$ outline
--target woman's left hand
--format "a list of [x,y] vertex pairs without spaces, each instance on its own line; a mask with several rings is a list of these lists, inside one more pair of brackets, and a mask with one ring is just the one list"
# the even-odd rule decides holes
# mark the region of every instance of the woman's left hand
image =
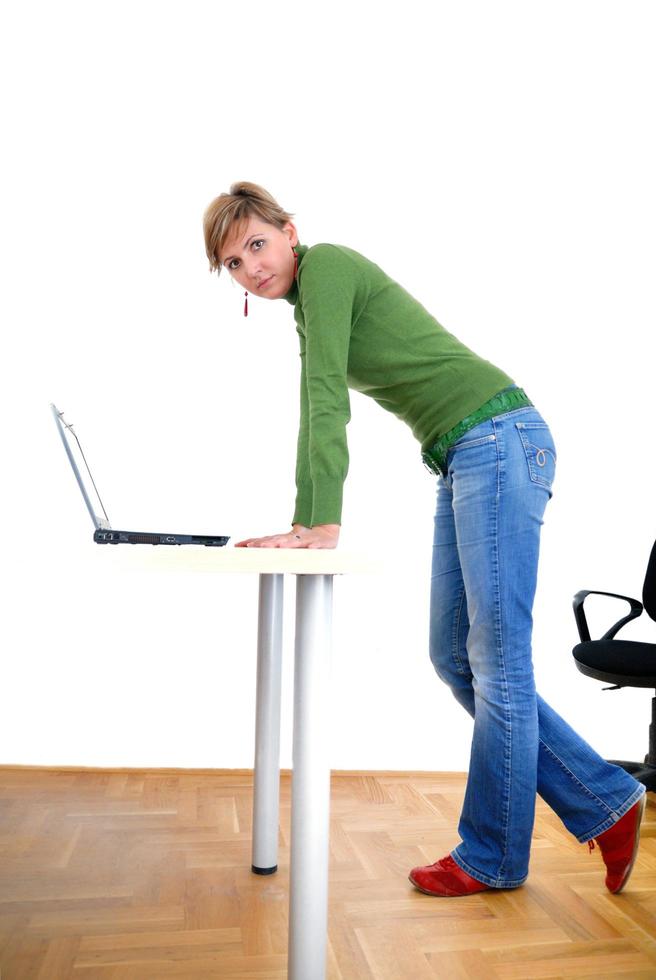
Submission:
[[337,523],[329,525],[317,525],[311,528],[299,528],[295,531],[266,537],[246,539],[235,544],[235,547],[291,548],[310,548],[314,549],[323,548],[336,548],[338,543],[340,527]]

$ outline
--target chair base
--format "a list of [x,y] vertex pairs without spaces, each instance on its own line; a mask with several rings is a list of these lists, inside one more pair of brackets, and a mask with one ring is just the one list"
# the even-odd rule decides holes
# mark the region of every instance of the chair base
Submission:
[[622,760],[606,760],[609,762],[622,768],[631,774],[637,780],[647,787],[648,791],[656,792],[656,765],[651,764],[646,761],[642,763]]

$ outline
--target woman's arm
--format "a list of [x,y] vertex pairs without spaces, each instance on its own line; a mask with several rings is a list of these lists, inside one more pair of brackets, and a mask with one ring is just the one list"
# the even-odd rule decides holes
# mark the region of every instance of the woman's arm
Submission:
[[301,341],[301,381],[300,420],[297,447],[296,477],[297,495],[292,532],[260,538],[250,538],[238,543],[237,547],[336,548],[339,539],[343,488],[349,465],[346,426],[351,418],[347,371],[354,302],[360,274],[336,246],[323,244],[315,247],[304,259],[301,298],[304,328],[298,330]]
[[312,490],[311,526],[339,523],[341,519],[343,489],[349,466],[346,427],[351,417],[347,370],[354,306],[360,273],[337,247],[327,244],[316,245],[305,257],[300,293],[305,335],[305,375],[307,387],[307,449]]
[[305,337],[301,331],[297,330],[299,338],[301,367],[300,374],[299,425],[297,444],[295,473],[296,491],[296,499],[292,524],[300,524],[306,527],[310,527],[312,523],[312,506],[313,492],[309,456],[309,404],[307,387],[305,355],[306,351]]

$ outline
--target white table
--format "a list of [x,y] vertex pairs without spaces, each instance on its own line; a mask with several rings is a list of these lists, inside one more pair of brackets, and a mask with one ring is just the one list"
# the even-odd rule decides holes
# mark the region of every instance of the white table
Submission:
[[221,573],[249,572],[259,574],[256,709],[252,855],[252,872],[265,875],[276,872],[279,817],[279,761],[283,601],[284,574],[296,574],[294,698],[288,958],[288,980],[324,980],[326,973],[330,790],[330,765],[328,741],[330,658],[332,642],[333,575],[355,572],[379,572],[383,560],[334,549],[220,548],[109,545],[121,569]]

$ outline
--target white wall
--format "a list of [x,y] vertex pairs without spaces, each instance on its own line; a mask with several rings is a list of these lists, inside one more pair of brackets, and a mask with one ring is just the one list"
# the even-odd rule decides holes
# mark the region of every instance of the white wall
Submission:
[[[653,135],[655,9],[649,2],[449,3],[360,4],[264,3],[18,3],[4,17],[0,57],[5,108],[2,198],[4,477],[1,481],[4,583],[1,763],[102,766],[250,767],[253,763],[256,576],[120,576],[91,537],[92,528],[66,463],[48,407],[53,399],[76,425],[114,526],[231,534],[232,540],[288,530],[293,511],[299,363],[292,307],[251,297],[245,321],[242,290],[208,274],[200,222],[205,205],[237,178],[260,182],[295,216],[303,244],[338,242],[364,252],[417,297],[451,332],[517,379],[549,422],[559,451],[555,494],[546,511],[535,618],[534,659],[539,692],[605,756],[641,758],[646,749],[651,691],[606,692],[576,671],[570,652],[577,639],[570,599],[579,588],[599,589],[640,596],[648,553],[656,534],[654,408],[655,153]],[[436,482],[424,471],[411,430],[363,396],[353,392],[341,547],[360,550],[392,540],[407,553],[408,564],[382,580],[358,576],[335,580],[333,768],[465,770],[473,725],[434,673],[428,657],[428,598]],[[287,585],[282,765],[291,766],[293,577]],[[601,600],[590,610],[596,634],[624,614],[624,604]],[[624,630],[625,639],[656,639],[656,625],[645,616]]]

